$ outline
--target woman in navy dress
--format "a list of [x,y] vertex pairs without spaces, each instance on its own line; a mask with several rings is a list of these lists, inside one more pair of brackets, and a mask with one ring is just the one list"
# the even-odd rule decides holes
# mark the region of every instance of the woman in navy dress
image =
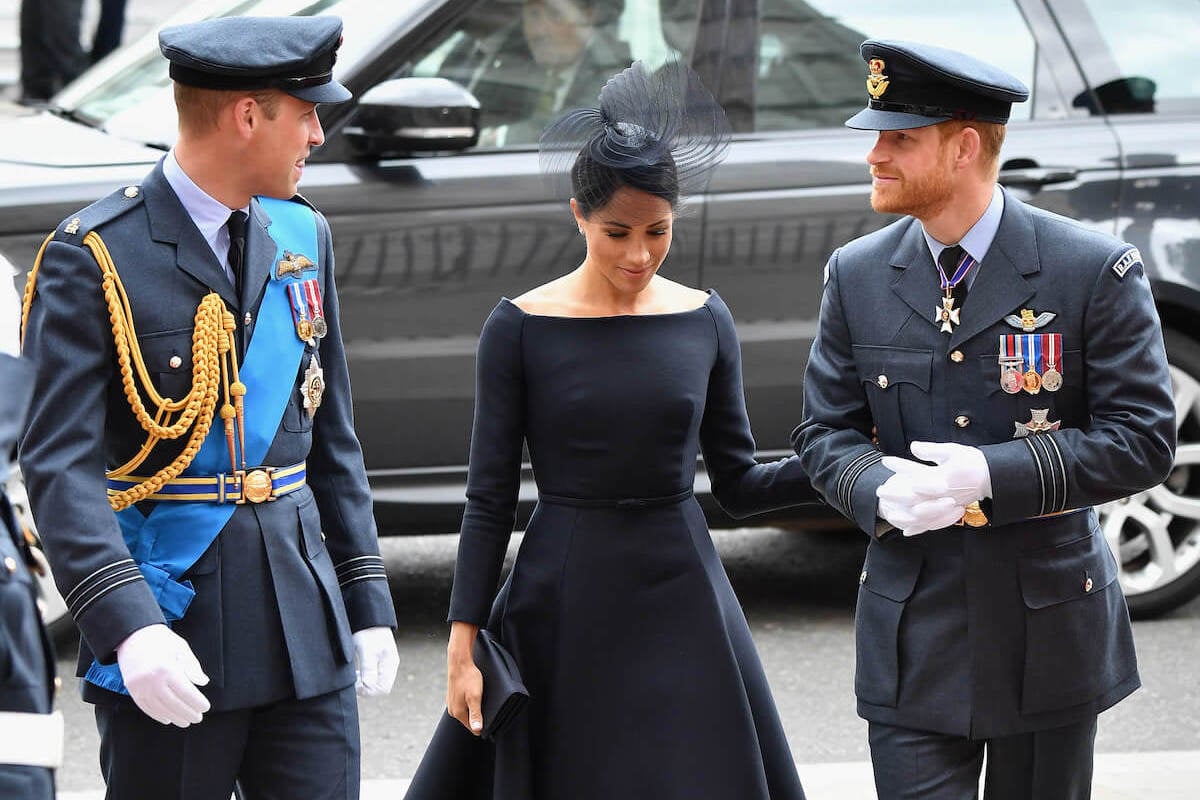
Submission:
[[[545,164],[564,151],[571,155],[572,210],[588,251],[576,270],[512,300],[502,299],[483,326],[478,351],[476,404],[465,511],[449,615],[448,708],[407,794],[409,800],[484,798],[511,800],[802,800],[803,791],[749,628],[712,543],[703,513],[692,494],[697,452],[702,451],[714,496],[735,517],[816,500],[796,457],[759,466],[744,404],[738,342],[731,314],[719,296],[683,286],[656,274],[668,253],[680,186],[697,185],[725,152],[729,131],[720,107],[686,68],[667,67],[654,74],[638,63],[607,82],[598,109],[573,111],[549,129],[541,141]],[[493,743],[480,740],[482,678],[470,655],[476,632],[485,624],[514,656],[530,696],[528,707]],[[517,504],[523,443],[527,444],[540,496],[511,573],[497,595],[496,590]]]

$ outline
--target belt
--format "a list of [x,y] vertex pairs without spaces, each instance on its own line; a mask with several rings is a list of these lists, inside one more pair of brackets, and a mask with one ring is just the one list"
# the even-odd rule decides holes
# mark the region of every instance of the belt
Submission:
[[539,493],[539,501],[550,504],[586,508],[598,508],[631,509],[673,505],[683,501],[692,496],[694,490],[690,487],[673,495],[656,497],[611,499],[607,498],[576,498],[543,493]]
[[61,711],[46,714],[15,712],[0,712],[0,764],[55,768],[61,765],[63,750],[64,719]]
[[[160,490],[144,499],[154,501],[183,501],[245,504],[268,502],[303,487],[306,483],[306,461],[286,467],[261,467],[210,476],[183,476],[167,481]],[[109,477],[107,481],[109,495],[130,489],[148,479],[136,476],[122,475]]]

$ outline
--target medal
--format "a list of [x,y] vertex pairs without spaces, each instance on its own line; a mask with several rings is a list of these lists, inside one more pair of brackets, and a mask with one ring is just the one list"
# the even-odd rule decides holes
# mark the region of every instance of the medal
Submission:
[[1022,378],[1022,387],[1027,393],[1036,394],[1040,392],[1041,386],[1041,376],[1037,369],[1039,357],[1035,349],[1038,337],[1034,335],[1021,335],[1016,337],[1018,344],[1018,352],[1022,355],[1024,371]]
[[1048,421],[1049,409],[1030,409],[1031,419],[1027,423],[1015,422],[1014,438],[1021,438],[1050,431],[1057,431],[1060,427],[1061,421]]
[[941,306],[935,310],[933,321],[936,323],[941,322],[940,332],[953,332],[953,324],[960,324],[959,309],[954,309],[954,299],[948,292],[941,302]]
[[1023,383],[1020,369],[1023,359],[1018,353],[1014,335],[1000,335],[1000,354],[998,359],[1000,366],[1000,386],[1006,393],[1015,394],[1021,391]]
[[304,400],[303,405],[310,418],[314,416],[322,401],[325,388],[323,377],[323,370],[320,366],[315,352],[311,357],[307,368],[304,374],[301,390]]
[[300,340],[311,344],[315,333],[314,323],[309,318],[307,301],[302,283],[294,281],[287,284],[287,291],[297,335]]
[[944,292],[944,296],[939,307],[935,309],[933,321],[940,324],[940,331],[952,333],[954,325],[960,324],[960,309],[954,308],[955,299],[952,293],[953,288],[963,279],[975,263],[974,259],[964,250],[951,278],[947,276],[940,262],[936,264],[940,280],[940,285]]
[[1056,368],[1061,357],[1061,334],[1043,334],[1043,345],[1046,356],[1046,369],[1042,375],[1042,387],[1051,392],[1059,391],[1063,382],[1062,373]]
[[316,278],[311,278],[303,280],[303,289],[308,313],[312,321],[313,333],[318,338],[322,338],[328,334],[328,328],[323,312],[320,289]]

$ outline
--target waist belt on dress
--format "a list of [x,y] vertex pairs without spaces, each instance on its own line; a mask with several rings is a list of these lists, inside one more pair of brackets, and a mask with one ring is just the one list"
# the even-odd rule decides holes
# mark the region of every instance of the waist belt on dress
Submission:
[[[306,484],[306,461],[286,467],[262,467],[208,476],[181,476],[166,482],[158,491],[144,499],[155,501],[183,501],[245,504],[266,502],[299,489]],[[146,480],[137,476],[123,475],[110,477],[107,481],[108,492],[112,494],[125,490]]]
[[15,712],[0,712],[0,764],[5,764],[53,768],[59,767],[62,761],[64,738],[64,719],[61,710],[46,714]]
[[587,508],[598,508],[631,509],[662,506],[677,504],[691,497],[694,490],[690,487],[670,496],[635,498],[576,498],[543,493],[539,493],[539,501],[550,504]]

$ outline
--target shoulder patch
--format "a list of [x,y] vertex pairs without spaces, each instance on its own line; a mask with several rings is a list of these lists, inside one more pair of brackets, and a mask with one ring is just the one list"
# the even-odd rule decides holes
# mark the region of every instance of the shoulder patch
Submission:
[[1123,279],[1128,271],[1135,266],[1140,266],[1144,267],[1140,253],[1137,248],[1131,248],[1122,255],[1111,267],[1113,271],[1119,279]]

